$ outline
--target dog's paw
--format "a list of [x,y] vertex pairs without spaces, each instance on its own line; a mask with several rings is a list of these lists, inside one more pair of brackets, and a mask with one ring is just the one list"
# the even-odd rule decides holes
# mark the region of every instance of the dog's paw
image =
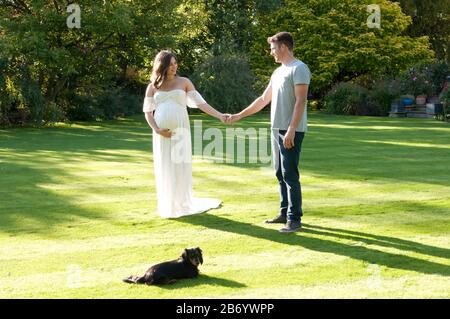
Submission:
[[127,283],[136,283],[136,281],[134,277],[135,276],[130,276],[121,280],[124,282]]

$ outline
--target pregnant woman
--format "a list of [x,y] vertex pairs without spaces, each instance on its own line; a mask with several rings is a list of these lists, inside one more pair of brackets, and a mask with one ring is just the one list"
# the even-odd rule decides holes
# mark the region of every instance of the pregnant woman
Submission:
[[186,106],[197,108],[210,115],[219,119],[225,123],[228,116],[219,112],[209,105],[196,90],[194,86],[190,80],[177,75],[177,61],[175,56],[171,51],[163,50],[156,55],[153,65],[153,70],[150,83],[147,88],[143,109],[147,122],[153,130],[153,149],[154,167],[158,205],[158,211],[161,217],[168,218],[173,218],[200,213],[219,206],[221,201],[217,199],[205,198],[194,198],[192,192],[192,150],[189,120]]

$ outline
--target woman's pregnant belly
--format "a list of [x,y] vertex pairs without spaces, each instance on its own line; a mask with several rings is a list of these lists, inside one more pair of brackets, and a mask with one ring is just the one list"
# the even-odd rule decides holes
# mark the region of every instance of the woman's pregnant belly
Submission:
[[156,123],[160,128],[174,130],[177,128],[182,126],[182,120],[183,112],[182,107],[172,102],[170,103],[163,103],[156,108],[154,118]]

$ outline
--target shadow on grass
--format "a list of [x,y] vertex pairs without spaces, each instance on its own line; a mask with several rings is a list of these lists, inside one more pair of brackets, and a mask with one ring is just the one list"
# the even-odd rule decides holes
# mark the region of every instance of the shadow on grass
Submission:
[[355,240],[367,244],[395,248],[401,250],[405,250],[422,254],[441,258],[450,259],[450,249],[431,246],[411,241],[385,236],[359,232],[336,228],[325,227],[312,225],[303,223],[303,227],[306,228],[306,232],[313,234],[336,237],[342,239]]
[[81,217],[89,220],[103,218],[100,213],[81,208],[77,203],[77,199],[69,196],[56,195],[54,191],[49,190],[39,185],[44,184],[55,184],[60,182],[54,178],[69,177],[64,171],[55,167],[43,169],[34,169],[29,166],[20,165],[9,162],[4,162],[1,168],[15,175],[12,179],[5,175],[5,181],[1,181],[0,186],[6,186],[0,189],[0,231],[14,235],[29,233],[45,234],[48,238],[52,236],[52,227],[63,224],[67,227],[73,227],[74,221]]
[[[145,122],[134,120],[122,120],[105,123],[96,123],[59,127],[53,127],[41,129],[32,128],[16,129],[7,130],[8,135],[1,135],[0,143],[0,231],[14,235],[25,233],[38,233],[51,237],[53,233],[52,228],[58,226],[73,227],[74,223],[79,223],[81,218],[90,220],[107,218],[101,210],[101,204],[98,209],[85,208],[80,205],[82,198],[82,190],[72,196],[63,191],[59,192],[45,186],[50,184],[69,188],[73,180],[71,171],[66,169],[66,165],[74,167],[79,166],[82,170],[84,161],[95,162],[107,162],[125,163],[141,161],[144,163],[151,158],[151,130]],[[141,151],[149,157],[130,155],[126,151]],[[87,179],[93,184],[87,184],[86,188],[99,186],[94,179]]]
[[[445,258],[448,256],[448,250],[440,248],[423,245],[390,237],[373,235],[355,232],[352,236],[337,234],[338,230],[328,229],[333,231],[323,231],[313,230],[320,227],[309,225],[301,231],[303,232],[287,234],[280,233],[276,230],[266,228],[259,226],[212,215],[206,213],[201,215],[183,217],[175,220],[179,222],[192,224],[228,232],[300,247],[314,251],[339,255],[373,264],[381,265],[391,268],[427,274],[434,274],[446,276],[450,276],[450,266],[408,256],[400,255],[371,248],[347,244],[323,238],[317,238],[303,235],[306,234],[334,237],[337,239],[349,239],[358,242],[402,249],[407,246],[409,250],[422,253]],[[363,237],[372,237],[372,240]]]
[[[439,169],[448,162],[450,127],[433,121],[395,121],[391,119],[377,118],[368,118],[315,115],[311,120],[311,127],[306,136],[302,150],[301,171],[336,179],[352,179],[394,181],[434,184],[450,186],[449,174]],[[228,149],[227,143],[223,143],[221,152],[215,154],[211,161],[225,167],[229,166],[244,169],[272,168],[270,163],[261,163],[261,154],[249,155],[249,138],[238,134],[241,141],[245,138],[245,163],[237,163],[236,141],[233,149]],[[233,126],[224,126],[202,117],[204,130],[210,127],[220,128],[225,138],[225,131],[229,128],[246,130],[250,128],[270,128],[270,123],[262,121],[264,115],[258,115],[237,123]],[[192,115],[191,121],[201,119]],[[233,155],[234,161],[229,161],[229,154]],[[266,158],[267,154],[263,150],[262,159]],[[203,141],[203,147],[207,146],[209,141]],[[260,139],[258,143],[266,141]],[[270,146],[265,148],[270,151]]]
[[[61,184],[61,176],[70,181],[70,174],[56,165],[67,161],[81,165],[77,160],[128,162],[136,162],[137,157],[145,166],[150,159],[152,146],[151,131],[142,116],[137,116],[130,119],[97,123],[85,123],[68,127],[58,127],[42,129],[14,129],[1,131],[0,148],[0,218],[0,231],[14,232],[28,229],[26,222],[32,219],[42,225],[41,231],[51,233],[47,228],[63,222],[69,222],[74,215],[90,218],[102,216],[81,208],[77,204],[78,198],[58,195],[44,188],[40,184]],[[450,186],[449,171],[442,170],[440,164],[448,162],[448,139],[450,127],[441,123],[367,118],[316,115],[310,119],[311,129],[306,138],[301,163],[301,170],[331,179],[361,178],[380,179],[396,182],[403,181]],[[208,173],[196,172],[197,176],[216,183],[219,188],[237,189],[246,185],[250,175],[245,172],[270,166],[259,164],[228,164],[224,163],[217,166],[220,171],[217,177],[208,177]],[[268,113],[242,120],[235,128],[263,127],[269,128]],[[240,181],[227,181],[219,176],[224,175],[227,166],[239,167],[243,171]],[[201,119],[205,121],[203,128],[218,127],[224,130],[228,127],[206,116],[192,115],[190,121]],[[33,201],[46,204],[40,207],[40,212],[29,205]],[[413,146],[427,139],[431,140],[430,147]],[[385,141],[390,142],[401,141],[412,145],[385,145]],[[130,155],[125,151],[138,151],[145,155]],[[377,125],[388,126],[393,129],[377,129]],[[344,127],[333,127],[329,124],[345,124]],[[277,183],[273,174],[273,184]]]
[[192,287],[196,286],[205,285],[219,286],[233,288],[244,288],[247,286],[239,282],[227,279],[206,275],[200,273],[198,277],[194,279],[188,279],[180,280],[173,284],[169,285],[162,285],[158,287],[169,290],[175,289],[179,289],[185,287]]

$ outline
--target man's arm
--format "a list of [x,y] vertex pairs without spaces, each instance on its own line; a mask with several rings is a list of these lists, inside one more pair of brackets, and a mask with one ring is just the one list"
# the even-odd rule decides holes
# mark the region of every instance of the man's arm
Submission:
[[305,84],[296,84],[295,87],[295,96],[296,100],[295,102],[294,109],[290,124],[289,126],[283,142],[285,148],[289,149],[293,147],[294,145],[295,131],[299,123],[303,117],[305,110],[309,85]]
[[229,122],[232,123],[246,117],[256,113],[260,111],[267,105],[271,102],[272,94],[272,90],[271,83],[269,83],[262,95],[256,99],[246,108],[240,112],[229,117]]

